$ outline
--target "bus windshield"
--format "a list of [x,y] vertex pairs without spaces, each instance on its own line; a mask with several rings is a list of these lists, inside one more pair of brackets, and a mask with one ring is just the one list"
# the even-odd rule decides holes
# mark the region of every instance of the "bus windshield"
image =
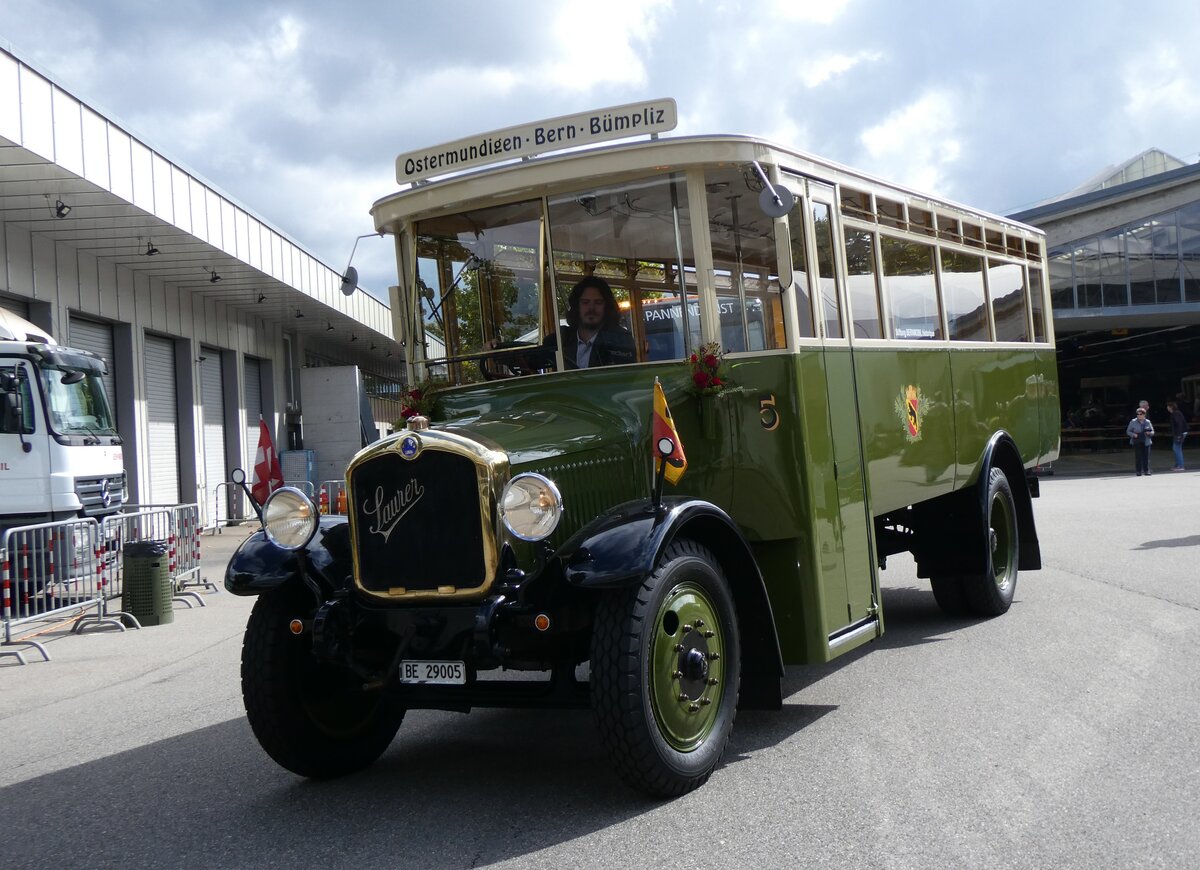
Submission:
[[[531,200],[425,219],[415,224],[417,326],[430,378],[457,383],[628,363],[680,360],[703,342],[701,299],[686,178],[679,171]],[[716,294],[715,323],[710,328],[727,352],[772,350],[784,347],[781,292],[772,224],[753,204],[757,192],[743,171],[723,167],[706,174],[706,209],[713,254],[712,280]],[[589,324],[588,305],[603,311]]]
[[41,368],[48,402],[47,415],[51,429],[61,435],[117,435],[114,422],[100,374],[98,370],[51,367]]

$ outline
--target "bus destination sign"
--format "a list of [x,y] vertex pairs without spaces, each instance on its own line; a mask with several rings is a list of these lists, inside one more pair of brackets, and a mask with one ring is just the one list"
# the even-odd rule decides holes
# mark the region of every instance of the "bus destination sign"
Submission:
[[670,131],[677,126],[677,107],[674,98],[664,98],[594,110],[515,126],[401,154],[396,158],[396,175],[398,183],[415,182],[446,173],[509,159],[629,137]]

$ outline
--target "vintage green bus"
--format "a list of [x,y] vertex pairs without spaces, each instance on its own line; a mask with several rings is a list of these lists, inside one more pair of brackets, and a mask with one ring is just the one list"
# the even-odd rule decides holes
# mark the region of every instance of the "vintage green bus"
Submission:
[[[946,613],[986,618],[1008,610],[1020,571],[1041,567],[1031,499],[1038,494],[1032,469],[1057,457],[1060,419],[1043,234],[1032,227],[914,191],[748,136],[660,137],[653,120],[673,116],[673,101],[652,101],[503,131],[401,157],[396,172],[407,187],[374,203],[376,229],[394,237],[399,277],[390,301],[412,383],[438,387],[432,407],[395,435],[363,450],[346,470],[349,518],[321,517],[301,493],[284,489],[266,503],[264,525],[231,561],[226,584],[234,593],[259,594],[244,642],[243,685],[250,724],[270,756],[303,776],[334,776],[368,765],[388,746],[408,708],[466,710],[480,706],[590,706],[616,769],[632,786],[655,795],[679,795],[705,782],[721,758],[738,707],[779,708],[784,666],[825,662],[880,637],[885,625],[878,575],[889,556],[908,550]],[[603,279],[619,309],[626,357],[581,356],[568,299],[583,279]],[[655,379],[661,384],[688,464],[683,477],[660,494],[651,426]],[[698,391],[691,355],[719,343],[723,388]],[[584,141],[607,117],[649,137],[614,143]],[[587,146],[563,153],[520,153],[561,146]]]

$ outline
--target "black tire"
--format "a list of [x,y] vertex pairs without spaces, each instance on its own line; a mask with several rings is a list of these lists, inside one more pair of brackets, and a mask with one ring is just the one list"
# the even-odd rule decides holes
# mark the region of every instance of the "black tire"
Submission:
[[712,553],[693,540],[675,540],[664,552],[655,571],[633,587],[607,592],[598,604],[593,631],[591,669],[592,704],[601,737],[620,776],[631,786],[657,798],[684,795],[707,781],[723,755],[735,717],[740,679],[740,634],[734,602],[722,569]]
[[405,710],[387,690],[363,692],[349,674],[318,662],[311,652],[311,633],[293,635],[289,629],[291,619],[311,617],[312,601],[304,602],[305,594],[283,589],[261,596],[255,603],[244,636],[241,667],[243,697],[249,722],[257,739],[269,756],[284,768],[305,777],[324,779],[350,774],[373,763],[387,748],[401,724]]
[[931,578],[931,586],[935,600],[939,607],[946,616],[958,618],[970,615],[972,611],[967,600],[962,578],[957,576],[939,575]]
[[1000,615],[1008,611],[1013,600],[1018,577],[1019,527],[1016,505],[1008,478],[1000,468],[992,468],[989,473],[985,509],[984,525],[985,571],[981,574],[966,575],[962,578],[964,591],[969,608],[975,615],[987,617]]

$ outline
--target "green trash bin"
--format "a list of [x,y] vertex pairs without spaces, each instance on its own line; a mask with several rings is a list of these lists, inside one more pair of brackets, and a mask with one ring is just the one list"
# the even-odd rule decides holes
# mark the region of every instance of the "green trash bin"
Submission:
[[167,543],[160,541],[141,541],[127,544],[123,547],[123,577],[122,610],[134,616],[142,626],[167,624],[173,621],[172,597],[173,592],[169,569]]

